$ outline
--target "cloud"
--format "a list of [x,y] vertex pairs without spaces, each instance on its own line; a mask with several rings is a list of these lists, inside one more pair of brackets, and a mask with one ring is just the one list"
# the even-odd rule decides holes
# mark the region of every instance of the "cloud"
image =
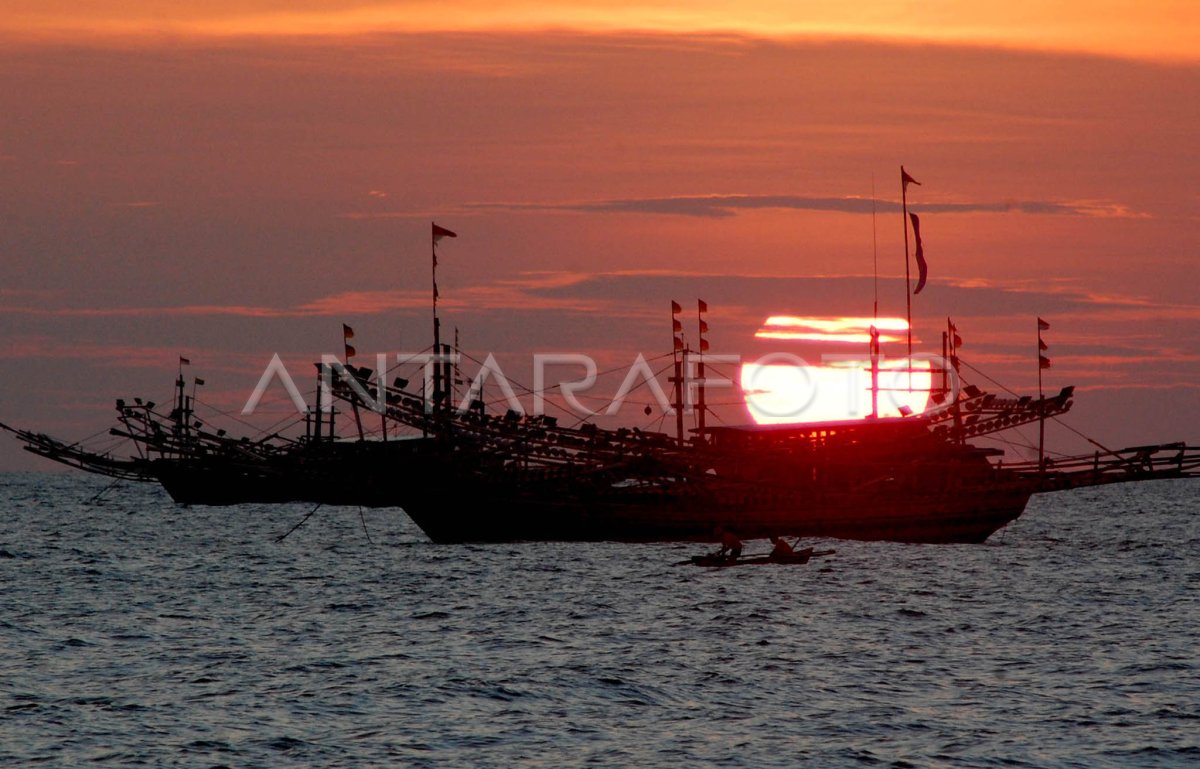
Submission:
[[[663,214],[713,218],[730,217],[743,210],[770,209],[785,209],[858,214],[893,213],[901,210],[901,205],[894,201],[851,196],[837,197],[820,197],[792,195],[714,194],[618,199],[557,203],[482,202],[464,204],[464,209],[550,212]],[[1148,214],[1136,212],[1124,204],[1107,201],[1028,201],[1010,200],[999,202],[953,202],[912,204],[909,209],[922,213],[1019,213],[1035,215],[1084,216],[1102,218],[1149,218]],[[393,212],[376,214],[366,213],[346,214],[350,218],[389,218],[403,215]]]

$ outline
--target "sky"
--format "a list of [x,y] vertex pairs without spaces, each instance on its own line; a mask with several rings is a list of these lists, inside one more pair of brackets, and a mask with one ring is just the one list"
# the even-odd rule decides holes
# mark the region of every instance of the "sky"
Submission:
[[[969,380],[995,390],[986,375],[1021,393],[1037,389],[1036,317],[1049,320],[1046,388],[1078,387],[1069,425],[1107,447],[1200,438],[1200,148],[1200,10],[1186,2],[988,2],[738,3],[368,2],[244,0],[206,3],[0,0],[0,420],[76,440],[108,430],[116,397],[167,399],[181,354],[205,381],[202,402],[236,415],[275,352],[300,379],[318,355],[341,351],[341,323],[353,325],[360,354],[418,350],[429,344],[430,220],[459,233],[439,246],[443,320],[477,359],[492,351],[514,380],[530,382],[533,352],[580,352],[613,369],[670,351],[668,301],[708,302],[713,351],[753,357],[780,350],[810,358],[833,348],[755,337],[770,316],[868,316],[878,287],[881,316],[904,317],[904,241],[898,166],[922,183],[908,188],[910,209],[919,214],[930,283],[912,302],[917,351],[937,352],[948,316],[960,330]],[[50,468],[3,440],[0,470]],[[1050,437],[1066,450],[1091,450],[1075,433],[1055,425]],[[743,405],[723,400],[725,421],[749,421]],[[634,409],[628,424],[660,425]]]

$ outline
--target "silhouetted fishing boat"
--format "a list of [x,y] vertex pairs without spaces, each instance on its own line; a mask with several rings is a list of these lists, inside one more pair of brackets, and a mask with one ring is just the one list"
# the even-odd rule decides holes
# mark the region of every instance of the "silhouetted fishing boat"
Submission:
[[[181,373],[171,411],[163,415],[149,401],[116,402],[120,425],[111,432],[134,443],[138,455],[122,459],[26,431],[15,431],[31,452],[74,467],[115,477],[157,481],[182,504],[303,501],[314,503],[401,507],[434,542],[583,541],[714,541],[718,527],[734,528],[746,540],[770,535],[938,543],[978,543],[1021,515],[1033,493],[1109,483],[1200,476],[1200,450],[1178,442],[1050,460],[1041,448],[1037,462],[1003,463],[1001,450],[973,446],[968,440],[1058,417],[1070,409],[1075,391],[1069,387],[1054,395],[998,396],[969,385],[956,392],[947,382],[959,373],[954,328],[944,344],[942,386],[932,393],[933,407],[922,414],[884,417],[877,414],[879,339],[873,327],[870,346],[872,413],[867,419],[816,424],[707,426],[701,366],[696,428],[683,430],[686,358],[707,351],[706,323],[701,316],[698,351],[683,344],[678,304],[672,302],[675,434],[583,424],[568,428],[543,415],[491,414],[479,399],[464,409],[454,403],[450,347],[441,342],[434,271],[434,351],[443,358],[432,370],[431,392],[408,393],[406,380],[385,381],[386,373],[350,365],[352,331],[346,326],[346,363],[318,363],[318,376],[358,423],[359,440],[333,439],[335,411],[329,407],[304,416],[304,436],[294,439],[275,432],[256,440],[232,437],[198,422]],[[365,440],[360,413],[379,415],[386,440]],[[1039,318],[1039,373],[1046,365]],[[434,225],[435,269],[437,239],[452,233]]]

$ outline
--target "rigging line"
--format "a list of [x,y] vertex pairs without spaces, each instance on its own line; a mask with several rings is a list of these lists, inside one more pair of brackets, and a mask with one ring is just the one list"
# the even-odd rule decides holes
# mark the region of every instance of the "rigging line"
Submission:
[[373,544],[368,530],[365,522],[365,518],[363,509],[360,505],[358,509],[361,524],[365,535],[369,544]]
[[115,480],[91,498],[89,499],[87,504],[93,504],[102,496],[117,485],[122,479]]
[[[615,373],[629,370],[630,366],[618,366],[599,372],[595,375],[597,379]],[[535,391],[518,379],[511,378],[506,376],[509,381],[516,389],[520,389],[525,393],[531,394]],[[645,362],[649,363],[673,357],[673,353],[665,353],[649,358],[644,358]],[[482,365],[482,361],[466,353],[462,353],[464,358],[474,363]],[[554,385],[546,389],[546,391],[557,389],[566,384],[576,384],[573,382],[559,382]],[[665,367],[662,371],[666,371]]]
[[1020,397],[1020,395],[997,380],[993,378],[964,359],[960,357],[959,360],[960,363],[986,379],[993,384],[1014,396]]
[[276,543],[280,542],[300,527],[321,507],[323,503],[318,503],[310,512],[287,532],[274,540]]
[[1115,454],[1117,452],[1102,444],[1076,429],[1057,416],[1052,416],[1051,419],[1090,443],[1106,452]]
[[[1078,430],[1066,422],[1059,415],[1054,415],[1049,418],[1091,444],[1109,453],[1115,453],[1113,450],[1090,437],[1084,433]],[[961,363],[1012,395],[1019,397],[1019,394],[1010,389],[968,362],[960,358]]]
[[[290,416],[282,417],[270,426],[264,429],[248,421],[242,419],[235,415],[234,411],[224,411],[206,402],[196,400],[195,403],[203,406],[211,412],[221,417],[226,418],[238,423],[247,428],[256,432],[254,433],[255,437],[274,431],[276,427],[286,427],[289,419],[293,420],[292,424],[300,424],[300,417]],[[206,420],[211,418],[206,416]]]
[[[591,396],[579,394],[575,397],[580,397],[595,400],[603,400],[611,404],[614,399],[601,396]],[[641,383],[630,389],[626,395],[636,392],[642,388],[649,386],[649,380],[643,379]],[[487,406],[493,406],[500,403],[507,403],[507,398],[502,396],[485,402]],[[626,397],[622,402],[630,402],[636,405],[657,405],[657,402],[635,401],[629,401]],[[668,364],[659,370],[652,373],[655,379],[667,371],[672,364]],[[565,413],[573,413],[564,407],[559,406],[552,401],[546,401],[554,405]],[[527,391],[529,394],[533,391]]]

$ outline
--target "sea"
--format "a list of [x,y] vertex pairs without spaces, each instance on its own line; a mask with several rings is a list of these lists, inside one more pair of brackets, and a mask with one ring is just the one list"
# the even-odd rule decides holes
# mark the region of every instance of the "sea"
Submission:
[[[387,767],[1200,767],[1200,480],[1176,480],[1088,489],[1035,497],[1022,517],[982,545],[914,545],[826,540],[809,542],[837,553],[809,564],[707,569],[678,563],[707,549],[698,544],[543,543],[451,546],[431,544],[400,510],[288,505],[180,508],[158,488],[77,474],[0,474],[0,766]],[[767,549],[764,542],[748,542],[746,553]]]

